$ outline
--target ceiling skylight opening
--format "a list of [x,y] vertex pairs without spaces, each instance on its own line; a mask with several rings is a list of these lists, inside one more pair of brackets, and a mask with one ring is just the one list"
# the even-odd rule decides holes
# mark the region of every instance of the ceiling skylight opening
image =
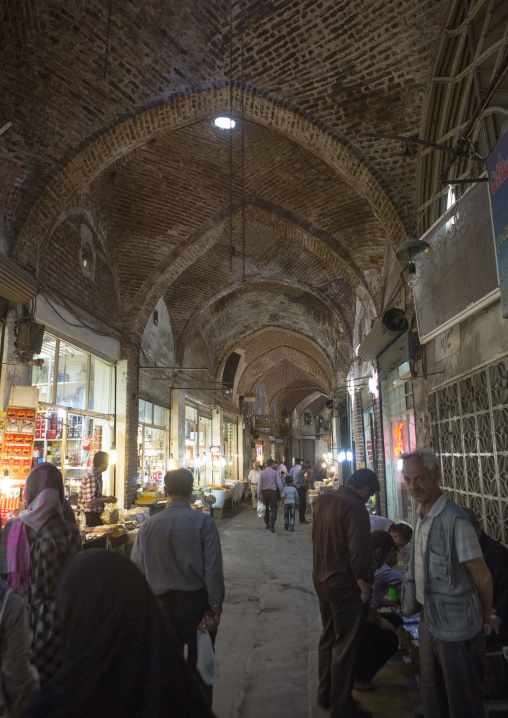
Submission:
[[215,126],[222,129],[230,130],[234,128],[236,124],[234,120],[228,117],[222,116],[215,118],[214,122]]

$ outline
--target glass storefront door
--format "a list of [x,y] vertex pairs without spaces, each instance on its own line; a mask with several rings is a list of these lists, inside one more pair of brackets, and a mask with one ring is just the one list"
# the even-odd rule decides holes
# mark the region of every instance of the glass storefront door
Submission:
[[185,467],[194,474],[195,483],[197,481],[199,474],[199,461],[197,460],[198,448],[197,413],[197,408],[186,404],[185,411]]
[[162,493],[164,489],[163,481],[166,469],[167,448],[168,444],[166,426],[166,409],[147,401],[139,400],[138,452],[138,463],[139,477],[143,487],[150,490],[158,491]]
[[211,419],[203,416],[199,416],[198,449],[199,475],[199,484],[204,485],[212,482],[212,462],[210,450],[211,440]]
[[226,420],[223,422],[224,452],[224,458],[226,462],[225,469],[225,478],[234,479],[238,478],[238,461],[237,438],[237,426],[236,422],[230,422]]
[[413,506],[400,469],[399,459],[401,454],[416,449],[416,438],[411,377],[409,364],[405,363],[390,373],[382,385],[383,391],[383,424],[388,507],[388,517],[397,520],[413,521]]

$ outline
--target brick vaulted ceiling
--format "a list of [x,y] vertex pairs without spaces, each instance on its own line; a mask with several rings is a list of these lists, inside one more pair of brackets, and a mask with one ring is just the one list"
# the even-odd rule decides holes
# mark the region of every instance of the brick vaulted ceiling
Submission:
[[[404,223],[415,202],[416,162],[408,159],[404,170],[398,143],[366,136],[369,131],[417,135],[423,123],[424,100],[450,1],[446,0],[347,0],[234,0],[233,61],[230,69],[229,3],[218,0],[4,0],[0,111],[0,125],[11,120],[12,126],[0,139],[0,245],[25,265],[34,267],[45,252],[54,265],[80,223],[67,221],[74,208],[81,207],[99,228],[101,260],[109,269],[105,286],[114,286],[117,297],[104,319],[125,333],[141,333],[157,301],[163,296],[171,318],[177,361],[182,362],[188,338],[200,331],[218,374],[230,351],[244,348],[247,365],[240,383],[244,390],[262,380],[270,402],[282,393],[292,408],[309,397],[329,396],[344,375],[352,355],[352,333],[357,298],[372,319],[383,307],[387,268],[395,246],[404,236]],[[212,118],[231,109],[236,120],[231,161],[229,133],[214,127]],[[49,271],[44,280],[73,301],[72,289]],[[240,22],[244,6],[244,81],[241,85]],[[244,105],[244,185],[242,179],[240,114]],[[260,356],[249,346],[250,336],[263,346]],[[234,253],[231,257],[230,222],[233,228]],[[245,254],[242,245],[242,206],[244,219]]]

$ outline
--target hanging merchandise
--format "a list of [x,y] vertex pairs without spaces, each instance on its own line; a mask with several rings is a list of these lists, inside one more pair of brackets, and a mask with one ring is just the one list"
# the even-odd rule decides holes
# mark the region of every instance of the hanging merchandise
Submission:
[[4,475],[10,479],[12,488],[22,486],[31,469],[34,444],[36,417],[36,410],[19,407],[8,407],[6,411],[6,418],[4,434],[2,445],[2,468]]

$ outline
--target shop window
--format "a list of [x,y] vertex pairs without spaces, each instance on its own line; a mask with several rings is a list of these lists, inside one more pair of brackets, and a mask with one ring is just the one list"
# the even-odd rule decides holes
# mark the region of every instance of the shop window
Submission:
[[168,439],[166,429],[158,427],[165,427],[165,408],[140,399],[139,405],[140,409],[140,422],[138,428],[138,465],[140,479],[144,487],[153,490],[163,491],[163,480],[166,468],[167,444]]
[[62,341],[59,342],[58,369],[56,391],[56,405],[74,408],[85,409],[86,405],[87,374],[88,368],[88,354]]
[[161,426],[165,426],[165,411],[164,407],[159,406],[155,404],[153,406],[153,421],[154,425]]
[[195,462],[198,453],[197,446],[197,409],[186,404],[185,415],[185,465],[193,474],[197,468]]
[[[153,417],[154,405],[150,402],[143,400],[139,400],[139,421],[144,423],[151,424],[155,424]],[[161,425],[162,427],[164,424],[164,419]],[[158,408],[164,411],[162,407]]]
[[310,426],[312,422],[312,417],[311,413],[307,412],[304,412],[304,425]]
[[[49,334],[45,334],[39,358],[45,359],[42,367],[34,367],[32,371],[32,385],[39,389],[39,401],[43,408],[38,412],[35,432],[34,451],[34,462],[51,461],[62,469],[70,495],[74,497],[79,487],[79,482],[91,468],[94,454],[100,450],[109,451],[113,441],[113,426],[112,407],[114,373],[111,365],[72,345]],[[103,474],[104,492],[110,494],[115,492],[112,468]]]
[[89,405],[89,409],[99,413],[111,413],[113,409],[111,405],[114,394],[113,382],[114,380],[114,374],[111,370],[111,366],[92,355],[90,361]]
[[45,336],[40,353],[35,357],[45,360],[42,366],[33,369],[33,376],[32,385],[38,387],[39,391],[39,401],[50,403],[53,402],[53,393],[54,371],[56,364],[56,350],[57,340],[49,336]]

